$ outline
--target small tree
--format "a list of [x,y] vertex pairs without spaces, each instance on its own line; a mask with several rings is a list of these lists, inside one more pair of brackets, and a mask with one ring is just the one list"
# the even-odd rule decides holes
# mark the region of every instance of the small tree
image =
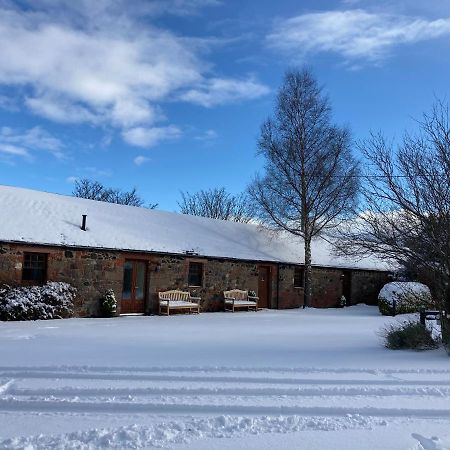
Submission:
[[[437,307],[450,311],[450,126],[448,106],[439,101],[429,114],[425,114],[419,123],[419,130],[416,135],[406,134],[397,147],[380,133],[373,134],[358,145],[367,160],[365,178],[362,194],[365,201],[361,204],[358,219],[351,222],[340,230],[340,245],[337,252],[348,254],[374,254],[387,260],[395,262],[407,272],[419,278],[430,287]],[[449,324],[443,319],[443,331],[449,330]]]
[[246,194],[235,195],[229,194],[223,187],[206,190],[201,190],[192,194],[188,192],[181,192],[181,199],[178,203],[181,213],[217,219],[228,220],[236,222],[248,223],[254,216],[254,209]]
[[[145,202],[138,194],[136,188],[126,192],[116,188],[109,188],[97,181],[91,180],[84,178],[85,179],[76,180],[72,195],[77,197],[112,203],[139,207],[143,206]],[[157,207],[157,204],[149,204],[148,208],[153,209]]]
[[305,295],[304,306],[310,305],[312,294],[312,267],[311,242],[314,237],[337,225],[342,218],[354,207],[358,189],[358,165],[350,150],[350,134],[348,130],[332,124],[330,103],[310,71],[305,69],[288,71],[278,94],[274,117],[266,121],[262,126],[259,142],[259,153],[265,157],[266,162],[264,175],[256,177],[249,189],[250,194],[257,205],[260,219],[277,229],[302,237],[304,241],[305,278]]
[[105,293],[103,297],[101,299],[100,306],[101,314],[106,317],[111,317],[115,315],[117,308],[117,302],[113,289],[108,289]]

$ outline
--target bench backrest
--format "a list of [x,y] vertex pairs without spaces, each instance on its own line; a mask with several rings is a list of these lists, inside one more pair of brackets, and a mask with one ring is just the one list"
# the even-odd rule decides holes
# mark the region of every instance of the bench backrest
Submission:
[[225,298],[233,298],[237,300],[247,300],[248,298],[248,291],[246,290],[233,289],[233,290],[224,291],[223,293]]
[[183,291],[179,290],[168,290],[170,291],[160,292],[158,294],[160,300],[189,300],[190,298],[190,293],[188,292]]

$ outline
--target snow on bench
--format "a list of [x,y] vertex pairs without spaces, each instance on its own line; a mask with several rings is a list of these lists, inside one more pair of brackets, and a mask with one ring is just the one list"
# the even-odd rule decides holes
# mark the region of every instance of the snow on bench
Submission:
[[165,314],[169,317],[171,309],[183,309],[188,310],[189,313],[193,312],[200,313],[200,305],[201,297],[192,297],[189,292],[182,291],[178,290],[168,290],[170,291],[158,292],[159,302],[159,313],[161,316],[164,308],[165,310]]
[[235,308],[247,308],[247,310],[254,309],[256,312],[258,308],[258,303],[259,297],[253,296],[249,296],[248,291],[244,290],[234,289],[232,290],[224,291],[224,309],[226,312],[227,308],[233,312],[235,311]]

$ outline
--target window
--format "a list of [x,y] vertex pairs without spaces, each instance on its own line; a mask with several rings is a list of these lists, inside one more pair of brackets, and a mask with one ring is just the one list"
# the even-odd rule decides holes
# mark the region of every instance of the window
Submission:
[[24,253],[24,257],[22,277],[22,281],[32,281],[38,283],[43,283],[46,281],[47,267],[47,254],[41,253]]
[[302,267],[296,267],[294,270],[294,287],[297,288],[303,288],[304,286],[304,268]]
[[198,287],[202,286],[203,282],[203,265],[202,263],[194,262],[190,262],[189,264],[188,285]]

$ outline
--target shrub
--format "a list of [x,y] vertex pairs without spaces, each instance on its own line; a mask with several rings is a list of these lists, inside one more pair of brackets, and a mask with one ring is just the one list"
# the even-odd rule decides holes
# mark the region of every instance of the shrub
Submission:
[[112,317],[116,312],[117,307],[117,303],[114,292],[112,289],[108,289],[105,294],[101,300],[101,305],[100,307],[102,315],[106,317]]
[[423,284],[415,282],[393,282],[385,284],[378,295],[378,304],[381,314],[386,315],[390,315],[403,314],[417,312],[422,307],[428,308],[432,306],[432,298],[429,288]]
[[66,318],[72,316],[73,312],[73,302],[77,290],[67,283],[57,282],[49,282],[43,286],[20,287],[12,288],[6,286],[0,289],[0,320],[10,321],[27,320],[41,320],[61,318]]
[[410,320],[388,325],[380,332],[385,341],[385,346],[390,349],[406,349],[423,350],[434,349],[438,347],[438,342],[433,337],[431,331],[416,321],[412,320]]

